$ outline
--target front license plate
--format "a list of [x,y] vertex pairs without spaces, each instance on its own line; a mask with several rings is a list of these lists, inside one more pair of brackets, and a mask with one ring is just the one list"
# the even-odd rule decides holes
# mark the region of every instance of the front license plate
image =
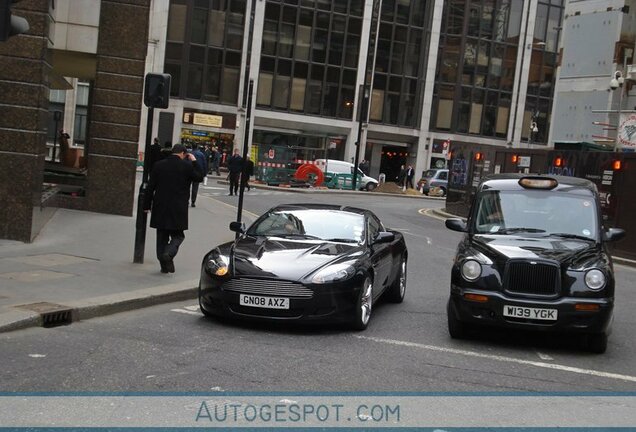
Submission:
[[239,305],[244,306],[275,309],[289,309],[289,298],[268,297],[242,294],[240,296]]
[[508,305],[504,305],[503,310],[503,315],[507,317],[530,319],[538,320],[555,321],[557,320],[558,310],[554,309],[535,308],[515,306]]

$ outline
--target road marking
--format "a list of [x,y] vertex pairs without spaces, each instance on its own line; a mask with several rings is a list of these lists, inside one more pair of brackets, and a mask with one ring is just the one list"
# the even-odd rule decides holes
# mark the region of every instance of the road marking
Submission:
[[615,373],[605,372],[562,365],[519,359],[515,358],[463,350],[403,341],[379,338],[355,335],[354,337],[365,340],[394,345],[415,348],[479,358],[498,361],[525,365],[548,369],[574,373],[598,377],[632,382],[636,382],[636,376],[624,375]]
[[418,213],[428,217],[442,221],[444,221],[448,218],[443,217],[433,214],[433,209],[427,209],[426,208],[418,210]]
[[197,313],[200,309],[198,305],[194,305],[190,306],[184,306],[184,309],[191,311],[197,311]]
[[[211,196],[203,194],[203,197],[215,202],[226,206],[231,208],[235,210],[237,209],[237,207],[228,203],[226,203],[222,201],[211,197]],[[243,208],[243,213],[251,216],[258,219],[258,215],[255,214],[244,209]]]
[[29,354],[28,356],[32,358],[44,358],[47,356],[44,354]]
[[538,351],[536,352],[538,356],[541,360],[548,361],[552,361],[554,360],[551,356],[542,353]]
[[192,315],[201,316],[201,313],[188,310],[180,309],[171,309],[172,312],[182,313],[184,314],[188,314]]

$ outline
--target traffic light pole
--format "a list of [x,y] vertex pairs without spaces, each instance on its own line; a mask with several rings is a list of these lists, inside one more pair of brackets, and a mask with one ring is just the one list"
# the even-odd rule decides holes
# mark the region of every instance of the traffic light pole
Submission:
[[146,131],[146,138],[144,154],[142,179],[138,195],[137,206],[136,227],[133,263],[143,264],[144,260],[145,244],[147,221],[147,214],[144,210],[144,205],[145,195],[147,188],[150,168],[149,163],[151,141],[154,113],[154,107],[149,107]]

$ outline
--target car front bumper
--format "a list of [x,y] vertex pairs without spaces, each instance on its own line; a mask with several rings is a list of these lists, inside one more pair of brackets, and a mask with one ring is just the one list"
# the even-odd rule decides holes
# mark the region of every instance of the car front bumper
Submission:
[[[453,313],[461,322],[488,325],[508,328],[543,331],[583,333],[609,333],[611,323],[613,315],[613,299],[584,299],[569,297],[563,297],[551,300],[522,298],[509,296],[502,292],[468,289],[452,286],[448,313]],[[557,320],[544,320],[508,317],[503,315],[506,306],[557,310]],[[576,310],[576,304],[593,304],[598,305],[598,310],[590,311]],[[465,294],[474,294],[488,297],[487,301],[481,302],[466,299]]]
[[[231,290],[226,290],[218,279],[214,279],[202,271],[199,293],[199,302],[202,309],[206,314],[222,317],[231,317],[243,319],[278,321],[320,322],[345,323],[351,322],[354,318],[361,285],[352,282],[346,283],[307,286],[313,293],[311,297],[298,297],[286,295],[269,295],[255,294],[248,292],[242,293],[235,288]],[[289,298],[289,309],[277,309],[239,305],[240,294],[257,295],[263,297]]]

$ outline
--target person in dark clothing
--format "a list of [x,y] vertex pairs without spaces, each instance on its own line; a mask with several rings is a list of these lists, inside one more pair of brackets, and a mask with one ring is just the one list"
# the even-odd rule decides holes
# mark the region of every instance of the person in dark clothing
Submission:
[[212,149],[210,157],[211,168],[211,172],[215,172],[217,176],[220,176],[220,172],[219,168],[221,159],[221,155],[216,146],[212,148]]
[[363,160],[359,165],[359,169],[363,172],[363,174],[367,176],[369,175],[370,165],[368,161],[367,160]]
[[238,148],[235,148],[232,156],[228,160],[227,164],[229,172],[229,178],[230,186],[229,195],[232,196],[238,194],[239,181],[243,166],[243,158],[240,156]]
[[249,181],[251,176],[254,175],[254,162],[250,159],[248,158],[245,163],[246,164],[245,169],[245,187],[249,192],[250,188]]
[[202,182],[203,176],[194,155],[186,152],[186,148],[180,144],[175,144],[172,148],[172,154],[154,165],[144,197],[144,211],[151,212],[150,227],[157,229],[156,252],[161,268],[162,273],[174,273],[175,269],[173,260],[185,238],[184,231],[188,229],[188,203],[191,181]]
[[[191,154],[194,155],[199,166],[200,171],[203,173],[203,177],[207,176],[208,169],[207,160],[205,154],[200,150],[195,143],[192,148]],[[200,182],[193,181],[191,188],[191,207],[196,207],[195,203],[197,196]]]
[[415,173],[415,172],[412,166],[410,165],[409,164],[405,172],[406,179],[404,185],[409,188],[413,189],[414,187],[413,181]]
[[405,186],[406,176],[406,170],[404,165],[401,165],[399,173],[397,178],[397,182],[400,187],[404,187]]
[[148,162],[149,166],[148,169],[148,173],[150,173],[153,167],[156,162],[162,159],[161,146],[158,139],[156,137],[150,147],[150,151],[148,157]]
[[172,154],[172,142],[170,141],[165,141],[164,146],[161,150],[161,152],[159,160],[162,160],[168,157]]

